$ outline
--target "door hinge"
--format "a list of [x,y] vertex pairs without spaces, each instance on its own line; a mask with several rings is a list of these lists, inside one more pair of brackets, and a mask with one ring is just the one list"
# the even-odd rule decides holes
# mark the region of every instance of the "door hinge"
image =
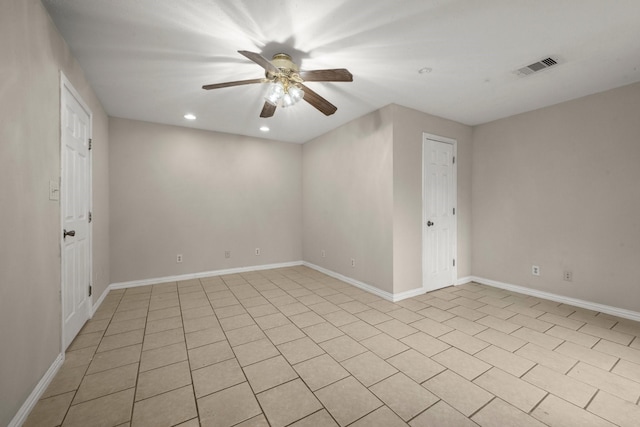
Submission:
[[454,258],[453,261],[453,266],[455,266],[456,262]]
[[91,150],[92,148],[92,140],[90,137],[88,140],[88,150]]
[[89,212],[88,215],[88,222],[91,223],[92,221],[92,212]]
[[456,158],[454,155],[452,163],[455,164]]
[[453,211],[453,215],[457,214],[456,213],[456,210],[454,206]]
[[92,287],[93,286],[89,285],[88,296],[91,296],[92,294]]

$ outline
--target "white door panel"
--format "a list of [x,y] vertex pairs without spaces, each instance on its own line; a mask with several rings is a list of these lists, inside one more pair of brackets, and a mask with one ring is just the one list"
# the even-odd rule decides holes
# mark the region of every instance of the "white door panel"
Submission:
[[91,170],[89,153],[90,113],[83,107],[70,87],[63,83],[62,96],[61,193],[61,211],[63,234],[62,244],[62,302],[63,324],[63,348],[67,348],[89,317],[90,303],[88,292],[91,274],[91,260],[89,224],[88,218],[90,202],[90,174]]
[[423,147],[424,190],[423,199],[423,266],[424,270],[423,287],[427,290],[434,290],[454,284],[455,278],[455,270],[454,266],[456,233],[454,207],[455,209],[454,148],[453,143],[439,141],[425,136]]

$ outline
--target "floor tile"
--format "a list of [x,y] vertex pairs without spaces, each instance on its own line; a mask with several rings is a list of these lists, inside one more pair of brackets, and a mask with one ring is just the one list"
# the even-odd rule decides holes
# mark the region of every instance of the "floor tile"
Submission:
[[475,354],[475,357],[489,364],[499,368],[517,377],[520,377],[532,368],[536,363],[495,346],[492,345]]
[[75,396],[73,403],[76,404],[100,397],[116,392],[135,387],[138,373],[138,363],[135,363],[85,376]]
[[[392,320],[394,318],[390,316],[379,311],[374,309],[370,309],[357,313],[356,317],[374,326],[381,323]],[[415,320],[420,320],[419,318]]]
[[360,343],[384,359],[388,358],[407,350],[409,347],[400,341],[385,334],[379,334],[363,340]]
[[426,356],[430,357],[447,349],[451,346],[423,332],[418,332],[418,333],[408,336],[400,340],[403,343],[418,351]]
[[[263,414],[261,414],[257,416],[235,425],[234,427],[269,427],[269,425],[266,419]],[[197,424],[192,427],[200,427],[200,426],[199,422]]]
[[586,334],[570,329],[560,326],[556,325],[545,332],[546,334],[589,348],[592,348],[600,339],[591,335]]
[[290,425],[290,427],[338,427],[338,425],[329,414],[326,410],[323,409],[308,416]]
[[191,384],[192,380],[188,361],[183,361],[148,371],[139,373],[135,399],[137,401],[149,398],[162,393],[184,387]]
[[611,371],[613,373],[621,376],[636,382],[640,384],[640,365],[621,359],[619,361]]
[[263,339],[254,341],[234,347],[233,350],[240,365],[244,367],[278,355],[279,353],[275,346],[267,339]]
[[258,400],[269,422],[272,427],[281,427],[303,418],[310,414],[322,409],[322,406],[316,397],[306,386],[301,380],[297,379],[278,386],[257,395]]
[[389,363],[415,381],[421,383],[445,370],[446,368],[415,350],[410,349],[386,360]]
[[522,327],[511,334],[511,336],[519,338],[530,343],[532,343],[549,350],[553,350],[557,348],[563,341],[562,339],[556,338],[546,334],[530,329],[526,327]]
[[310,337],[314,342],[319,343],[335,338],[344,334],[341,330],[331,324],[327,322],[324,322],[304,328],[303,329],[304,333]]
[[367,351],[367,348],[366,348],[348,336],[343,336],[321,343],[320,346],[337,361],[340,362],[356,355]]
[[63,365],[60,369],[55,377],[51,381],[41,397],[45,398],[77,390],[79,387],[87,370],[87,366],[85,365],[71,367]]
[[379,329],[396,339],[400,339],[412,334],[418,332],[418,330],[396,319],[381,323],[376,326]]
[[175,363],[187,360],[187,353],[185,343],[177,343],[167,346],[142,352],[140,367],[140,372],[142,372]]
[[[474,427],[478,425],[468,419],[468,418],[442,400],[441,400],[432,406],[409,422],[410,427],[430,427],[434,426],[443,427]],[[504,427],[505,425],[500,426]]]
[[629,345],[635,336],[620,332],[588,324],[586,324],[578,330],[580,332],[602,338],[607,340],[613,342],[623,345]]
[[263,330],[265,330],[290,324],[291,324],[287,317],[280,313],[272,314],[256,318],[255,321],[260,327]]
[[614,396],[605,392],[600,391],[589,405],[588,410],[594,414],[599,416],[622,427],[632,427],[637,426],[640,419],[640,408],[639,406]]
[[455,330],[439,337],[438,339],[467,353],[474,354],[489,346],[490,344],[460,331]]
[[407,421],[414,417],[438,401],[438,398],[429,391],[402,373],[398,373],[370,387],[371,391],[405,421]]
[[490,393],[466,379],[449,370],[447,370],[423,383],[423,387],[430,391],[442,399],[447,403],[466,416],[470,416],[492,399],[494,396]]
[[471,419],[483,427],[544,427],[546,426],[534,418],[500,399],[496,398],[477,412]]
[[230,346],[226,340],[215,343],[206,345],[188,350],[188,356],[191,370],[194,370],[235,357],[235,356]]
[[477,322],[469,320],[458,316],[456,316],[443,322],[443,325],[449,326],[459,331],[471,336],[478,334],[484,330],[488,329],[488,327]]
[[352,424],[351,427],[402,427],[407,425],[403,420],[386,406],[382,406],[359,420]]
[[575,359],[556,352],[545,349],[534,344],[529,343],[516,351],[515,354],[542,365],[555,370],[561,373],[567,373],[578,361]]
[[579,381],[572,378],[540,365],[537,365],[523,376],[522,379],[571,403],[584,409],[598,389]]
[[248,383],[245,382],[199,399],[198,400],[198,408],[202,427],[229,427],[252,418],[261,414],[261,409]]
[[185,337],[184,332],[182,328],[176,328],[178,329],[169,330],[157,333],[145,335],[144,337],[143,346],[142,350],[144,351],[153,349],[163,347],[167,345],[179,343],[185,341]]
[[144,334],[152,334],[164,331],[173,329],[182,328],[183,324],[182,317],[179,315],[175,317],[171,317],[150,321],[148,323]]
[[592,349],[635,363],[640,364],[640,349],[636,349],[632,348],[619,344],[606,340],[600,340]]
[[294,368],[303,380],[312,391],[315,391],[350,375],[343,367],[327,354],[324,354],[294,365]]
[[255,324],[254,319],[247,313],[237,315],[228,317],[219,320],[221,326],[223,330],[227,332],[231,330],[236,329]]
[[256,325],[251,325],[225,332],[227,337],[227,338],[232,347],[263,339],[266,337],[260,327]]
[[309,359],[325,353],[322,349],[309,338],[305,337],[300,339],[282,344],[278,346],[278,349],[284,356],[290,364],[295,364]]
[[381,401],[365,387],[352,377],[348,377],[315,392],[318,398],[340,426],[345,426],[355,421],[383,405]]
[[69,392],[51,397],[39,400],[29,415],[22,427],[53,427],[61,425],[73,398],[75,393],[73,392]]
[[358,321],[358,318],[350,313],[344,310],[341,310],[323,315],[326,320],[335,326],[338,327],[351,323]]
[[133,404],[134,388],[125,390],[75,405],[71,405],[63,423],[63,427],[84,427],[88,426],[97,427],[106,427],[115,426],[129,421]]
[[492,366],[484,362],[454,347],[452,347],[432,357],[433,360],[450,369],[467,379],[472,380],[490,369]]
[[474,380],[474,383],[504,400],[525,412],[529,412],[544,398],[547,393],[541,389],[526,382],[497,368],[493,368]]
[[266,330],[265,333],[274,344],[277,345],[296,340],[305,337],[305,334],[296,326],[292,324],[286,325]]
[[609,371],[616,363],[619,359],[616,357],[594,350],[588,348],[571,342],[565,342],[557,347],[554,351],[584,362],[596,367]]
[[133,409],[133,413],[131,421],[131,427],[145,426],[156,427],[172,426],[197,416],[196,404],[191,385],[161,394],[151,398],[136,402]]
[[365,386],[368,387],[398,372],[396,368],[386,362],[371,352],[366,352],[351,358],[342,362],[342,366],[346,369]]
[[437,322],[443,322],[456,316],[448,311],[435,307],[428,307],[418,312],[418,313],[423,316],[431,319]]
[[144,336],[144,329],[136,330],[115,335],[106,336],[101,340],[100,344],[95,352],[100,352],[107,351],[119,348],[142,343]]
[[194,389],[196,397],[199,398],[224,389],[241,383],[246,381],[243,371],[235,358],[228,360],[199,369],[192,371]]
[[567,375],[571,377],[607,392],[630,402],[636,403],[640,397],[640,383],[622,377],[618,375],[592,366],[583,362],[579,362]]
[[297,373],[282,356],[277,356],[248,366],[243,369],[251,387],[256,394],[294,379],[298,377]]
[[86,373],[91,374],[118,367],[138,362],[140,361],[142,345],[135,345],[98,353],[94,357]]
[[475,337],[510,352],[513,352],[517,350],[527,344],[526,340],[519,338],[513,336],[496,330],[491,328],[489,328],[475,335]]
[[563,400],[551,394],[549,394],[533,411],[531,415],[545,424],[553,427],[558,426],[603,427],[615,427],[613,424],[589,412]]
[[254,318],[261,317],[266,315],[279,313],[279,311],[276,307],[272,305],[267,302],[267,304],[258,305],[254,306],[250,306],[246,307],[247,312]]
[[447,333],[453,330],[453,328],[427,318],[409,324],[413,327],[434,337],[438,337]]

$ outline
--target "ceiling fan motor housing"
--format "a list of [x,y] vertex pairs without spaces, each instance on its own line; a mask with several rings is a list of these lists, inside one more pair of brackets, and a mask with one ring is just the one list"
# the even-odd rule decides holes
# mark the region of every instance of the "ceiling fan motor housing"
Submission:
[[[288,76],[294,73],[299,73],[299,67],[293,62],[291,57],[287,54],[283,53],[279,53],[274,55],[271,61],[272,64],[281,70],[282,73]],[[266,74],[268,79],[274,77],[273,74],[267,71]]]

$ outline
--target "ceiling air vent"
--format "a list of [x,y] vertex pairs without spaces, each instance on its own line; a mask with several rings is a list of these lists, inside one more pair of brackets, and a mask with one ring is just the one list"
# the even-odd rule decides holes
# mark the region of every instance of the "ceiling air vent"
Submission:
[[549,56],[548,58],[539,61],[517,70],[516,73],[521,76],[524,77],[543,70],[558,64],[558,62]]

